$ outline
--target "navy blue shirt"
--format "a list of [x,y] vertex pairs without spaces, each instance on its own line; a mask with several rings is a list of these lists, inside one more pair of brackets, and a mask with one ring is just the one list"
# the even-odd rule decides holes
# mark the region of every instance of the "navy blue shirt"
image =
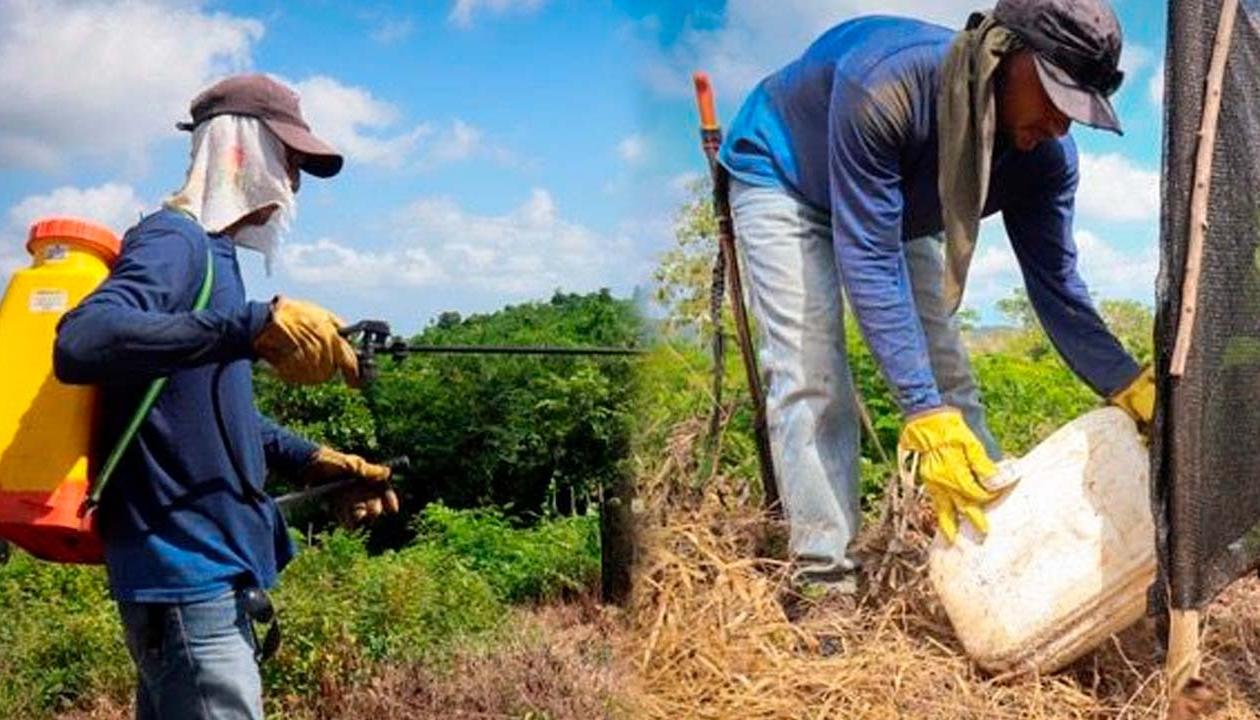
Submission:
[[[914,308],[902,242],[943,231],[938,181],[937,104],[941,67],[956,33],[946,28],[910,19],[876,16],[847,21],[824,34],[800,58],[761,82],[746,101],[722,145],[721,160],[732,176],[748,184],[781,188],[830,215],[838,267],[846,294],[865,337],[907,415],[942,405],[930,366],[925,337]],[[1049,337],[1072,370],[1101,395],[1110,396],[1136,378],[1138,367],[1101,320],[1077,271],[1077,252],[1072,233],[1074,200],[1078,179],[1077,149],[1069,135],[1022,153],[998,140],[984,215],[1001,212],[1033,306]]]
[[[122,253],[106,281],[61,321],[55,348],[55,371],[62,382],[99,385],[102,411],[98,450],[101,457],[111,449],[134,413],[150,380],[169,375],[168,383],[118,467],[97,511],[112,592],[117,600],[139,602],[192,602],[212,598],[240,586],[270,587],[294,553],[282,517],[263,489],[268,466],[281,473],[297,473],[313,456],[316,446],[291,434],[259,414],[254,403],[251,368],[252,340],[269,317],[267,304],[247,301],[233,244],[228,236],[207,234],[199,224],[177,212],[164,209],[145,218],[125,235]],[[207,310],[191,312],[205,273],[207,246],[213,254],[215,277]]]

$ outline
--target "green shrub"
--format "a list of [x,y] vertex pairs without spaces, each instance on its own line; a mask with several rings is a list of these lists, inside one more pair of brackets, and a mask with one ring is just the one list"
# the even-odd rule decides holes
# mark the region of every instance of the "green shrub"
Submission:
[[1006,453],[1018,455],[1024,453],[1057,428],[1101,403],[1099,398],[1072,373],[1055,354],[1039,360],[1033,360],[1001,353],[973,356],[973,364],[986,409],[989,426]]
[[600,577],[599,517],[594,514],[557,519],[529,528],[516,528],[500,513],[492,510],[458,511],[434,503],[425,509],[419,523],[419,542],[457,557],[487,581],[504,600],[511,602],[554,600],[566,594],[580,593],[595,587]]
[[439,661],[455,644],[473,641],[495,629],[504,612],[490,585],[459,558],[443,550],[423,543],[377,556],[368,556],[362,535],[337,531],[320,537],[318,546],[305,550],[285,572],[274,597],[283,623],[284,641],[277,656],[263,667],[269,697],[276,703],[292,697],[305,697],[363,679],[379,661]]
[[[516,529],[499,513],[431,507],[424,516],[421,536],[405,548],[376,555],[367,552],[364,535],[339,530],[317,536],[285,571],[273,596],[282,626],[283,640],[279,654],[263,666],[266,699],[272,712],[334,693],[368,676],[382,663],[418,663],[439,669],[454,650],[498,643],[508,601],[548,600],[564,594],[591,592],[599,580],[598,522],[594,515],[542,521],[529,529]],[[45,718],[105,697],[124,703],[134,690],[134,675],[102,568],[47,564],[17,551],[9,564],[0,566],[0,603],[6,619],[0,626],[0,718],[19,720]]]
[[34,718],[75,706],[100,694],[125,698],[134,679],[113,603],[110,599],[102,568],[41,563],[22,552],[14,552],[8,565],[0,566],[0,605],[5,618],[0,627],[0,718]]

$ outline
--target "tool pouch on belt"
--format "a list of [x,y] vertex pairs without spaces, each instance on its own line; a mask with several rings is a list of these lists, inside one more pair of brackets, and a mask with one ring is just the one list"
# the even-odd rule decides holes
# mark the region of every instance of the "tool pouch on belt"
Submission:
[[[242,605],[248,619],[255,652],[255,660],[260,663],[273,657],[280,647],[281,641],[280,623],[269,595],[260,588],[249,588],[238,591],[238,598]],[[256,623],[268,626],[261,643],[258,637]]]

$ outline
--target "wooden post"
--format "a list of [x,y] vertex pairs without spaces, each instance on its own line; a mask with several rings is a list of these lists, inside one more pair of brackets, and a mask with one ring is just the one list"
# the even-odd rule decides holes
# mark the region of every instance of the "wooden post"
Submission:
[[633,482],[628,471],[618,472],[616,479],[603,485],[600,509],[601,568],[601,598],[603,602],[623,606],[627,604],[631,596],[636,547]]

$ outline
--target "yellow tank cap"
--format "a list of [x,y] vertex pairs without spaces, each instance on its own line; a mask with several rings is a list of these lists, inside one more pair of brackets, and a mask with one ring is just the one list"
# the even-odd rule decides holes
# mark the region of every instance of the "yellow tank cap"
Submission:
[[121,241],[111,230],[97,223],[72,217],[53,217],[39,220],[32,224],[26,248],[30,254],[35,255],[40,246],[49,242],[58,241],[95,251],[100,254],[108,265],[112,265],[121,252]]

